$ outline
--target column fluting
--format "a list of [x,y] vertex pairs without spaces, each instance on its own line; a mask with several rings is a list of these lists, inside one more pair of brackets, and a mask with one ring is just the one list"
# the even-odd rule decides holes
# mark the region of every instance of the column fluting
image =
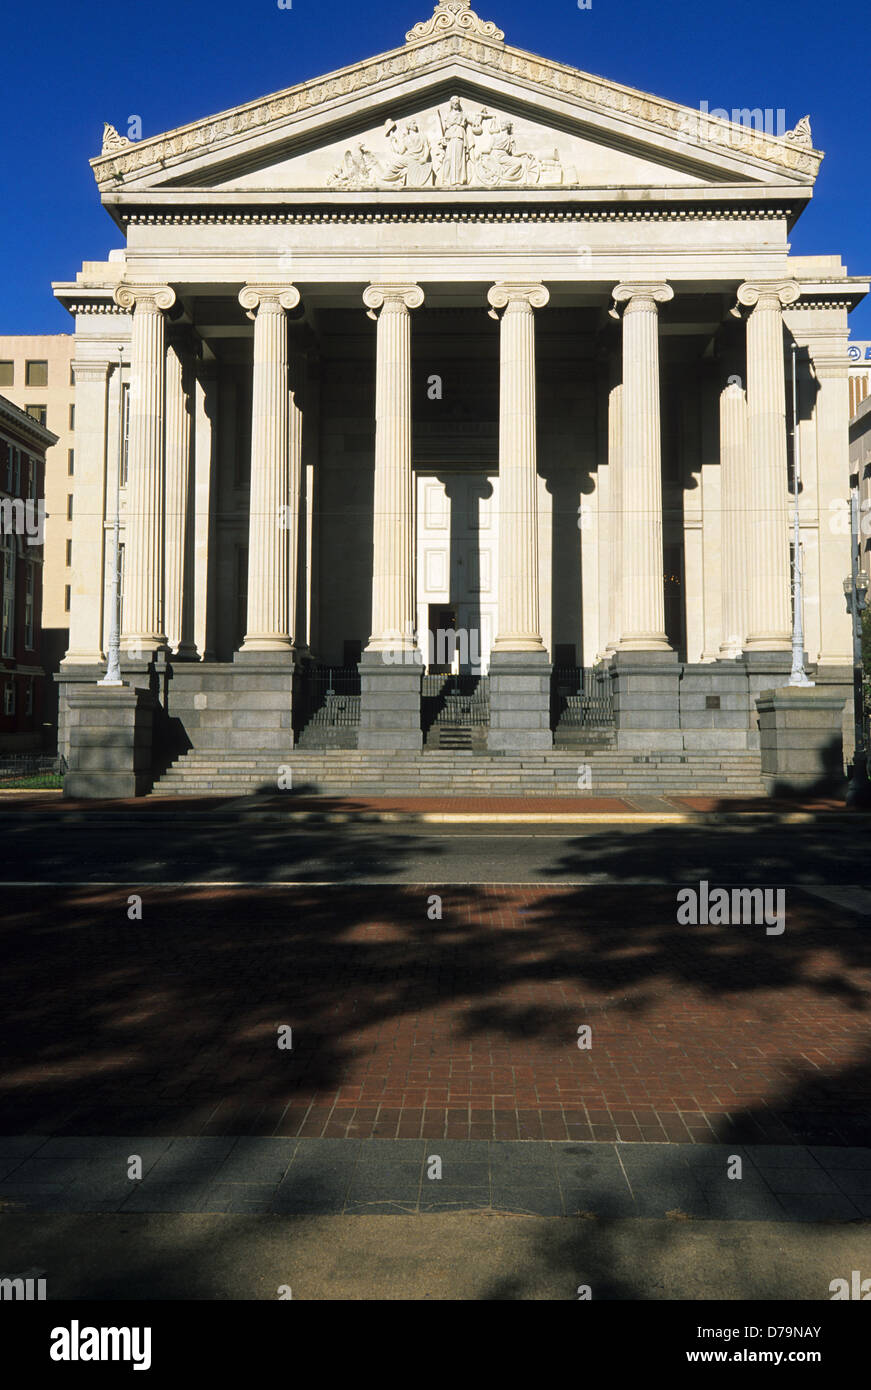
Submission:
[[721,486],[722,608],[723,635],[719,655],[723,660],[741,657],[747,634],[747,575],[750,556],[750,540],[747,523],[749,500],[752,496],[748,471],[748,425],[747,400],[744,388],[734,380],[721,391],[719,409]]
[[535,309],[547,306],[550,292],[541,284],[498,283],[487,294],[495,318],[502,309],[500,323],[499,484],[499,559],[498,626],[493,652],[544,651],[540,629],[538,532],[538,503],[535,335]]
[[115,301],[124,309],[133,310],[131,338],[131,377],[129,407],[129,431],[122,647],[129,655],[147,654],[166,645],[164,602],[165,395],[165,312],[175,304],[175,292],[171,287],[122,284],[115,289]]
[[748,504],[752,509],[746,649],[752,651],[789,651],[791,644],[790,566],[787,503],[788,492],[785,375],[782,308],[799,298],[799,286],[794,282],[744,283],[738,290],[738,303],[751,309],[747,322],[747,398],[749,422],[749,451]]
[[[288,335],[286,311],[297,306],[301,296],[294,286],[248,285],[239,293],[239,302],[254,320],[254,345],[248,569],[247,622],[242,652],[286,651],[292,647],[290,569],[291,501],[291,475],[299,476],[299,460],[292,468],[289,451],[291,442],[288,370]],[[300,445],[299,431],[294,431],[294,447]]]
[[672,300],[674,292],[668,284],[620,283],[612,293],[616,304],[625,303],[623,314],[623,393],[622,404],[623,438],[621,478],[621,562],[622,584],[619,651],[669,651],[670,647],[665,633],[658,305]]
[[367,652],[413,653],[416,649],[414,574],[414,486],[412,461],[411,358],[411,309],[421,307],[425,294],[417,285],[371,284],[362,295],[370,317],[376,318],[376,368],[372,607],[372,626]]

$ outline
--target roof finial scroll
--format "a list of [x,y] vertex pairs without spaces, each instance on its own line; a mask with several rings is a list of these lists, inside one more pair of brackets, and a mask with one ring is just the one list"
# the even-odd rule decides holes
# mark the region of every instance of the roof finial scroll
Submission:
[[482,20],[471,8],[470,0],[438,0],[432,17],[415,25],[406,35],[406,41],[410,43],[418,40],[455,34],[487,39],[497,43],[504,43],[505,33],[492,22]]

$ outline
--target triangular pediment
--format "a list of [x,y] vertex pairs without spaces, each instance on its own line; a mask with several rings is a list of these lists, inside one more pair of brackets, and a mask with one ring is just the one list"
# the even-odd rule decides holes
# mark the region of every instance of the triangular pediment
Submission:
[[738,184],[805,189],[814,182],[822,155],[811,147],[807,123],[783,137],[680,106],[509,47],[494,24],[477,18],[466,0],[440,0],[432,17],[410,30],[404,47],[175,131],[138,142],[126,142],[109,127],[103,155],[91,162],[102,193],[111,197],[197,193],[255,195],[311,192],[321,197],[371,191],[460,196],[481,191],[610,189],[699,188]]

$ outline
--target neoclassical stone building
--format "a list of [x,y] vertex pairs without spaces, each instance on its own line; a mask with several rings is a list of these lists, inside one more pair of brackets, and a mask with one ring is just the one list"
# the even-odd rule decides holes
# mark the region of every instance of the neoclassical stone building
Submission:
[[[444,0],[391,52],[174,131],[131,144],[108,125],[93,169],[103,204],[126,237],[126,248],[53,288],[76,319],[76,477],[70,648],[60,674],[66,700],[104,672],[112,620],[115,507],[121,505],[123,674],[132,689],[150,686],[158,718],[186,747],[277,752],[332,726],[323,709],[341,705],[345,746],[416,750],[427,737],[426,701],[477,720],[479,746],[495,751],[550,748],[568,705],[611,721],[618,748],[747,749],[757,746],[755,695],[787,681],[792,623],[791,516],[794,467],[791,361],[796,346],[805,651],[817,684],[848,694],[851,642],[841,583],[849,570],[849,540],[830,518],[848,492],[848,312],[869,290],[833,255],[791,256],[789,233],[811,197],[821,160],[806,117],[783,138],[709,116],[515,49],[464,0]],[[554,668],[582,700],[555,700]]]

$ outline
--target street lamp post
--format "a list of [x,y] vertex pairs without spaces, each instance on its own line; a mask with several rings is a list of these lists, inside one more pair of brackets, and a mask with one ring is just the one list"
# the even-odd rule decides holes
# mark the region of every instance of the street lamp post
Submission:
[[796,345],[793,341],[792,348],[793,446],[794,499],[793,524],[793,608],[792,663],[789,686],[809,687],[815,684],[808,677],[804,669],[803,602],[803,582],[800,543],[799,493],[800,489],[800,438],[799,434]]
[[118,380],[119,384],[119,440],[113,537],[113,570],[110,626],[106,675],[99,681],[98,685],[119,687],[123,685],[120,666],[120,619],[121,597],[120,533],[121,460],[124,446],[122,369],[123,365],[123,347],[119,346]]
[[844,582],[844,590],[852,621],[853,654],[854,751],[852,776],[847,793],[847,805],[866,807],[871,805],[871,788],[868,777],[868,762],[865,732],[864,690],[862,651],[862,613],[867,605],[868,581],[861,568],[859,498],[858,485],[851,485],[851,574]]

